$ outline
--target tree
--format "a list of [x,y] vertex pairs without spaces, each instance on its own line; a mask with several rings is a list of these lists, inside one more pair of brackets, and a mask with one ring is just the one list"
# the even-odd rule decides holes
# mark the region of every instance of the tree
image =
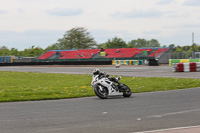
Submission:
[[34,57],[39,55],[43,53],[44,51],[42,48],[33,46],[32,47],[24,50],[25,51],[20,51],[18,56],[30,57]]
[[184,46],[181,48],[185,51],[187,51],[192,48],[189,46]]
[[194,52],[197,51],[198,51],[198,45],[194,43],[194,45],[193,43],[191,47]]
[[97,45],[96,44],[96,43],[94,39],[87,30],[88,29],[86,29],[82,27],[75,27],[77,28],[73,28],[68,31],[67,30],[63,37],[64,38],[59,39],[57,44],[56,46],[60,49],[82,49],[91,48]]
[[1,46],[0,49],[0,56],[4,56],[9,55],[9,49],[5,46]]
[[132,41],[128,42],[128,47],[131,48],[136,48],[137,46],[137,40],[130,40]]
[[137,45],[135,46],[140,47],[146,47],[147,45],[147,40],[146,39],[142,39],[138,38],[137,41]]
[[159,44],[158,40],[154,39],[148,40],[139,38],[136,40],[132,40],[128,43],[128,47],[132,48],[147,47],[160,47],[160,42]]
[[150,39],[152,40],[147,41],[147,47],[160,47],[160,42],[159,44],[158,40],[154,39]]
[[11,48],[10,53],[10,55],[15,56],[19,55],[18,54],[18,50],[15,48]]
[[56,43],[54,44],[53,44],[49,46],[45,49],[45,51],[52,50],[59,50],[59,45],[60,44]]
[[177,46],[175,52],[182,52],[182,47],[181,46]]
[[105,47],[108,48],[122,48],[127,47],[127,45],[125,41],[120,38],[116,37],[114,37],[111,41],[110,39],[105,43]]
[[175,48],[175,44],[171,44],[170,43],[169,48],[174,49]]
[[102,44],[98,44],[97,47],[99,50],[101,48],[106,49],[107,47],[106,48],[106,43],[100,43]]

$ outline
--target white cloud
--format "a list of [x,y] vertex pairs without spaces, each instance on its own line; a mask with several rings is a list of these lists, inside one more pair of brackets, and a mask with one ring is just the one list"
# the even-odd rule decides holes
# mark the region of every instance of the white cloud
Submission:
[[9,31],[0,31],[0,35],[1,37],[0,42],[0,46],[6,46],[9,48],[14,48],[12,47],[19,49],[19,50],[23,50],[24,48],[28,48],[31,46],[39,46],[43,48],[45,48],[50,45],[57,42],[58,38],[62,38],[64,33],[64,31],[56,30],[28,30],[23,32]]
[[198,0],[185,0],[185,3],[184,1],[183,5],[190,6],[200,6],[200,1]]
[[182,25],[181,28],[190,28],[197,29],[197,27],[200,31],[200,24],[184,24],[186,25]]
[[134,10],[127,12],[119,12],[119,11],[112,15],[113,17],[122,18],[150,18],[161,17],[164,13],[164,12],[153,9],[149,9],[151,10],[143,10],[145,11],[141,10]]
[[159,5],[164,5],[172,3],[174,0],[161,0],[156,3]]
[[[164,45],[175,44],[176,46],[180,45],[178,46],[188,45],[192,45],[192,32],[191,32],[188,30],[180,30],[182,31],[178,31],[170,35],[164,37],[160,37],[159,39],[159,43],[160,41],[162,45]],[[200,32],[195,32],[194,38],[194,42],[198,44],[200,44],[199,41],[200,43],[200,38],[197,36],[200,36]]]
[[83,13],[83,9],[75,9],[61,8],[53,8],[55,9],[47,10],[44,12],[48,14],[48,15],[63,16],[72,16],[79,15]]
[[126,41],[139,38],[144,38],[149,39],[154,38],[160,40],[161,44],[168,45],[168,43],[175,42],[184,45],[184,42],[189,42],[185,37],[191,34],[192,32],[197,33],[199,32],[199,21],[200,15],[197,13],[200,12],[200,8],[192,6],[190,5],[200,5],[198,0],[55,0],[8,0],[10,1],[1,0],[0,9],[0,18],[1,22],[0,29],[0,46],[5,45],[10,47],[21,48],[19,49],[27,48],[33,45],[38,46],[38,45],[44,48],[56,42],[58,38],[62,37],[65,31],[75,27],[84,27],[90,31],[92,35],[98,43],[102,43],[116,36],[121,38]]
[[90,31],[93,36],[97,42],[102,43],[106,42],[107,41],[109,40],[107,39],[113,39],[111,38],[118,37],[123,39],[123,40],[128,42],[129,41],[136,37],[136,35],[134,38],[134,34],[133,34],[129,31],[113,30],[109,31],[111,30],[107,30],[95,29],[96,30],[92,30]]
[[8,12],[4,10],[0,10],[0,15],[3,14],[7,13]]
[[162,33],[162,31],[160,30],[153,30],[149,31],[144,31],[143,34],[148,35],[157,35]]

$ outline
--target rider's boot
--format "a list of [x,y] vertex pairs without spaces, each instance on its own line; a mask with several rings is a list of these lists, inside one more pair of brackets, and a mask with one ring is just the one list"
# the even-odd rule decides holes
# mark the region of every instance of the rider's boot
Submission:
[[119,89],[118,85],[116,85],[115,90],[118,91],[119,91]]

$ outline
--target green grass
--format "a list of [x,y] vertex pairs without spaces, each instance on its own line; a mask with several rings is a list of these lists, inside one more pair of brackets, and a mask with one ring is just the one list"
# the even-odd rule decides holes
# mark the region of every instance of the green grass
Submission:
[[[92,75],[82,75],[60,74],[41,73],[21,72],[4,72],[0,71],[0,102],[13,101],[41,100],[48,99],[58,99],[69,98],[82,97],[93,96],[95,95],[91,86],[90,86]],[[121,82],[127,84],[131,89],[133,93],[147,92],[154,91],[162,91],[180,89],[191,88],[196,87],[200,87],[200,79],[170,78],[157,78],[151,77],[153,78],[133,77],[122,77]]]

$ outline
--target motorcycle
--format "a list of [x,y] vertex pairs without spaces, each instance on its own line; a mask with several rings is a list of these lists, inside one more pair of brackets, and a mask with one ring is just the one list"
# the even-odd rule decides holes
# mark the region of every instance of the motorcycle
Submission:
[[113,79],[105,76],[99,77],[99,75],[94,75],[92,79],[91,86],[92,86],[95,93],[98,97],[102,99],[106,99],[110,96],[122,95],[122,96],[126,97],[130,97],[132,93],[130,88],[126,85],[119,82],[119,81],[121,78],[121,76],[116,78],[117,81],[118,79],[118,86],[117,83],[111,80]]

